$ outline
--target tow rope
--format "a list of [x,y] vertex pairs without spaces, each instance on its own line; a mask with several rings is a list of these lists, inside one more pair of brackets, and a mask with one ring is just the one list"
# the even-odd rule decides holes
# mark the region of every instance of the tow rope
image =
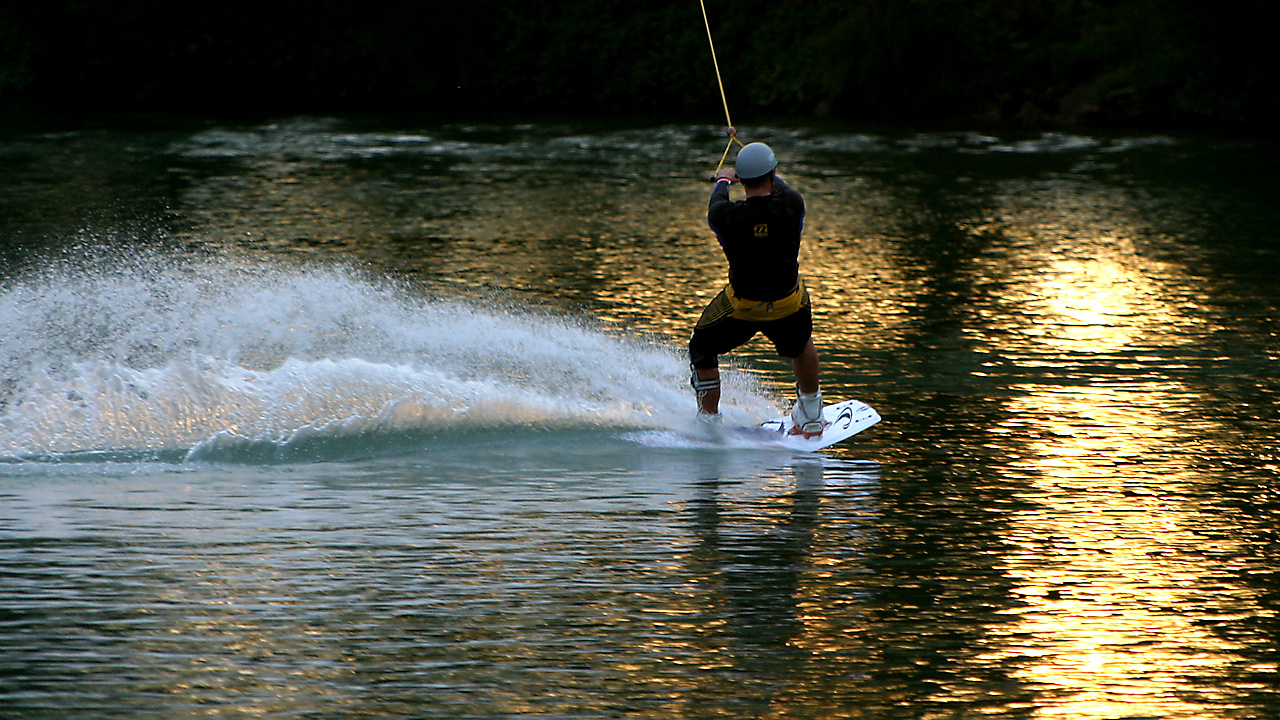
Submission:
[[[726,119],[727,127],[731,129],[734,127],[730,117],[729,109],[715,51],[714,44],[705,6],[705,0],[699,0],[707,33],[712,58]],[[741,147],[743,143],[735,135],[731,133],[729,142],[715,170],[718,174],[723,167],[729,151],[736,141]]]

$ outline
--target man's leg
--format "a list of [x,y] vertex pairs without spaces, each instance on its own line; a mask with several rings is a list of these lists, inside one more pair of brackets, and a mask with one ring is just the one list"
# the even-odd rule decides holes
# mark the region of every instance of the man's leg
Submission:
[[700,412],[712,415],[718,414],[718,406],[721,394],[720,385],[720,374],[717,366],[712,368],[696,368],[694,372],[695,376],[694,387],[697,397]]
[[793,370],[798,389],[801,393],[813,393],[819,390],[819,360],[815,345],[811,337],[799,356],[792,359]]
[[825,428],[822,418],[822,399],[819,383],[819,363],[815,345],[811,337],[799,355],[793,359],[792,363],[797,387],[797,401],[791,413],[794,426],[791,432],[809,437],[821,434]]
[[757,332],[754,325],[731,318],[732,306],[722,290],[704,310],[695,328],[689,343],[689,356],[693,369],[691,384],[696,394],[700,413],[716,415],[721,395],[718,362],[719,355],[726,353],[750,340]]
[[791,416],[793,423],[792,433],[811,437],[823,433],[822,402],[819,380],[819,361],[812,335],[812,315],[809,305],[804,305],[796,313],[778,320],[764,332],[772,340],[779,355],[792,358],[792,365],[797,388],[797,400],[792,409]]

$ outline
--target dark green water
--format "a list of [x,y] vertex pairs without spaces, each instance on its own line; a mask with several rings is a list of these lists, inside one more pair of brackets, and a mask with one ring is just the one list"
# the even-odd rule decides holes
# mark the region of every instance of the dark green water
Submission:
[[[881,424],[822,455],[637,443],[689,428],[693,408],[681,349],[695,318],[723,281],[724,265],[704,220],[709,175],[724,145],[711,127],[395,127],[328,119],[293,119],[275,125],[158,132],[96,131],[0,139],[0,717],[151,716],[1162,718],[1273,717],[1280,713],[1277,524],[1280,508],[1279,204],[1273,141],[1163,136],[925,134],[896,136],[812,129],[743,128],[745,139],[770,141],[809,207],[802,267],[813,294],[826,397],[858,397],[881,411]],[[762,341],[743,350],[725,388],[730,422],[757,422],[785,406],[790,375]]]

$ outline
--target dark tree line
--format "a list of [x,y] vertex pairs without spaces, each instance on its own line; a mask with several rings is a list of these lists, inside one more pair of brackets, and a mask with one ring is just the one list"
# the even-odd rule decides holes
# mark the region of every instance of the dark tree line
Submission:
[[[0,1],[0,108],[65,112],[132,111],[215,114],[306,112],[571,114],[721,117],[722,111],[698,0],[641,3],[618,0],[423,0],[419,2],[270,0],[179,3],[150,0]],[[1040,125],[1263,127],[1278,117],[1275,35],[1280,28],[1280,3],[1206,3],[1201,0],[735,0],[706,0],[722,73],[736,121],[777,115],[824,116],[853,121],[929,123],[961,120]]]

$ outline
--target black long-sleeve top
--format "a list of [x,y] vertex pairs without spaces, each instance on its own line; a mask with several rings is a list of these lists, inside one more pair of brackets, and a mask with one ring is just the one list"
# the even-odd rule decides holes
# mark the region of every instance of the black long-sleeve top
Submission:
[[709,202],[708,223],[716,235],[729,263],[729,280],[737,296],[758,301],[772,301],[786,296],[794,290],[798,282],[798,257],[805,212],[804,202],[800,194],[775,177],[772,193],[766,196],[757,196],[734,202],[729,199],[730,182],[723,180],[716,183]]

